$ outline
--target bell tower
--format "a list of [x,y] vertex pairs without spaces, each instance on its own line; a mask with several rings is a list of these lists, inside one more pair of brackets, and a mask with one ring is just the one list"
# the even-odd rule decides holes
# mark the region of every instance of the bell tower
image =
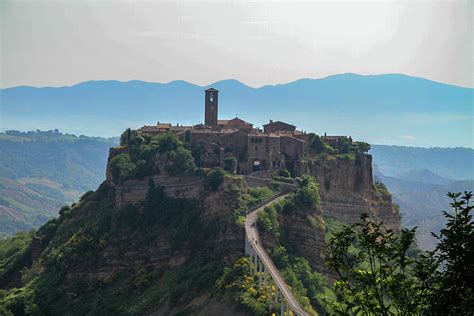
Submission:
[[218,114],[218,93],[219,91],[213,88],[208,88],[210,89],[205,90],[205,125],[211,126],[212,127],[217,126]]

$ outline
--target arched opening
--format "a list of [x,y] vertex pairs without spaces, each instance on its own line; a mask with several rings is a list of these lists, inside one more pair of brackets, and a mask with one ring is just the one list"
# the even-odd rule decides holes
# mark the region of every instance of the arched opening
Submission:
[[262,167],[261,161],[257,159],[256,158],[253,162],[253,169],[254,173],[256,171],[260,171]]

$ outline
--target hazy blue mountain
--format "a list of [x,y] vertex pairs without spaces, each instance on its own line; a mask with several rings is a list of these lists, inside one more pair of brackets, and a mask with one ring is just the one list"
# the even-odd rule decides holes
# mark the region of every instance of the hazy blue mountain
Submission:
[[[285,84],[252,88],[234,80],[226,80],[217,82],[211,85],[220,90],[220,118],[231,118],[237,115],[260,126],[270,119],[292,122],[304,130],[333,134],[349,134],[358,139],[363,139],[371,143],[407,144],[422,146],[459,146],[472,147],[472,108],[473,90],[439,83],[420,78],[398,75],[363,76],[354,74],[343,74],[320,79],[304,79]],[[162,121],[186,124],[203,122],[203,87],[180,81],[174,81],[166,84],[137,81],[122,82],[114,81],[89,81],[69,87],[45,88],[17,87],[0,90],[2,129],[49,129],[52,123],[63,131],[89,135],[116,136],[127,127],[137,127]]]
[[430,184],[445,185],[449,184],[453,182],[453,180],[446,178],[442,177],[431,171],[427,169],[418,169],[416,170],[412,170],[399,174],[398,178],[405,181],[423,183]]
[[445,179],[419,181],[417,182],[426,182],[430,183],[443,184],[446,179],[456,180],[474,180],[474,149],[468,148],[426,148],[398,146],[372,145],[370,152],[374,161],[381,172],[386,175],[414,181],[417,175],[426,178],[432,177],[428,173],[430,172],[440,176]]

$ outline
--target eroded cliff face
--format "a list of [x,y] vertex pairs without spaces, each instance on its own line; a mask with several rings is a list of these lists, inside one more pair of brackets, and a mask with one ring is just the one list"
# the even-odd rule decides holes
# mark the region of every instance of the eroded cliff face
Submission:
[[[201,177],[193,176],[173,177],[157,176],[128,180],[119,185],[104,181],[98,190],[73,207],[70,212],[62,217],[51,241],[39,257],[45,268],[58,278],[54,286],[46,289],[48,297],[46,309],[52,314],[63,314],[68,310],[78,312],[91,309],[90,295],[109,298],[117,296],[118,301],[132,299],[121,293],[132,293],[138,302],[142,294],[147,299],[147,291],[155,291],[154,299],[138,310],[143,314],[167,315],[179,311],[188,310],[192,314],[206,313],[207,309],[215,308],[214,304],[209,303],[215,280],[220,276],[224,267],[232,265],[236,260],[244,255],[244,228],[235,223],[234,210],[240,207],[242,193],[248,189],[242,179],[226,177],[215,191],[206,188]],[[116,301],[107,303],[112,311],[122,303]],[[239,306],[230,306],[235,311],[239,311]]]
[[[79,264],[78,269],[68,270],[68,275],[71,279],[81,274],[86,274],[88,279],[92,278],[107,279],[138,266],[153,270],[160,271],[182,267],[198,252],[210,248],[224,257],[225,263],[229,264],[243,255],[244,234],[243,228],[235,224],[233,216],[234,209],[238,208],[239,200],[235,188],[244,189],[241,180],[226,178],[216,192],[205,190],[202,177],[192,176],[172,177],[159,175],[139,180],[135,179],[126,181],[119,185],[104,183],[102,188],[78,209],[74,211],[69,223],[73,226],[75,221],[80,221],[79,217],[88,217],[97,205],[94,200],[99,193],[102,204],[107,199],[111,213],[111,229],[117,238],[107,240],[103,251],[98,254],[97,263],[92,269],[82,269]],[[144,236],[144,231],[139,227],[132,230],[124,226],[122,213],[124,209],[129,209],[127,216],[139,218],[149,209],[145,210],[150,187],[150,180],[154,182],[155,187],[162,187],[166,196],[176,198],[185,198],[191,200],[197,210],[197,215],[194,219],[197,226],[200,222],[203,228],[209,226],[214,230],[210,233],[215,237],[205,241],[200,239],[201,234],[194,240],[182,244],[178,249],[174,249],[168,230],[151,225],[149,229],[155,232],[149,236]],[[193,234],[192,230],[185,234]]]
[[306,174],[314,176],[320,185],[321,208],[324,215],[335,218],[349,224],[360,222],[360,217],[363,213],[367,213],[374,219],[383,223],[388,229],[400,230],[400,219],[398,210],[393,206],[390,194],[378,192],[374,185],[372,171],[372,157],[369,155],[361,155],[354,160],[330,156],[325,159],[309,159],[296,163],[295,174],[299,176]]

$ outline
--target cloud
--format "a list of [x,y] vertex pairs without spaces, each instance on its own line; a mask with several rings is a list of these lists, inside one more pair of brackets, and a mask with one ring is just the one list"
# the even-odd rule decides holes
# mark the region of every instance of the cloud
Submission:
[[405,141],[412,142],[416,141],[418,139],[414,136],[410,135],[402,135],[400,136],[399,137],[399,138]]

